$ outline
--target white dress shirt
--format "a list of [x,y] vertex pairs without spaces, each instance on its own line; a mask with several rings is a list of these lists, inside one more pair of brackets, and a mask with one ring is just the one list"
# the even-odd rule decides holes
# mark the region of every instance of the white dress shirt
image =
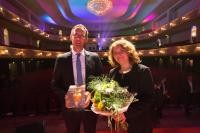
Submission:
[[[83,83],[84,85],[85,83],[85,74],[86,76],[85,72],[86,74],[85,61],[85,50],[83,49],[80,53],[81,68]],[[75,52],[72,48],[71,52],[72,50],[72,59],[73,67],[74,81],[77,86],[77,75],[76,64],[77,56],[77,52]]]
[[188,81],[190,88],[190,93],[193,93],[194,92],[193,85],[191,80],[188,80]]

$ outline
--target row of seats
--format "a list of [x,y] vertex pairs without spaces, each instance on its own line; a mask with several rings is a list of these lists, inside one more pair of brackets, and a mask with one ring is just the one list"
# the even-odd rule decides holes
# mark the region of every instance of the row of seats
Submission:
[[[14,80],[13,85],[12,85],[7,88],[0,90],[0,105],[1,107],[0,112],[3,116],[10,113],[14,115],[34,114],[41,113],[47,113],[53,111],[60,111],[60,106],[58,100],[58,96],[52,91],[51,87],[52,69],[48,69],[46,70],[42,70],[30,73],[28,73]],[[158,80],[166,76],[169,82],[168,86],[168,90],[170,97],[171,102],[174,104],[178,104],[180,95],[181,89],[180,85],[185,74],[181,72],[176,70],[171,69],[165,69],[161,68],[151,67],[152,72],[154,79],[154,81]],[[108,73],[110,67],[108,66],[104,68],[104,74]],[[198,76],[197,79],[199,79]]]

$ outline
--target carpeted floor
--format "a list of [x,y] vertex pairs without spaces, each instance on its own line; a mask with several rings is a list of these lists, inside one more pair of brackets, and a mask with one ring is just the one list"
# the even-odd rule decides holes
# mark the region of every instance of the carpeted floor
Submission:
[[[192,112],[191,116],[188,117],[184,116],[184,112],[181,108],[173,107],[168,107],[170,108],[165,109],[163,113],[163,117],[162,118],[157,120],[153,133],[200,133],[200,110],[199,108],[195,108]],[[66,133],[65,128],[64,122],[61,115],[62,114],[50,113],[46,115],[40,115],[20,116],[14,117],[8,116],[0,118],[0,133],[14,133],[16,129],[16,127],[18,127],[29,124],[35,123],[44,123],[45,131],[45,133]],[[107,126],[107,118],[105,117],[99,117],[98,123],[97,126],[97,133],[110,133],[110,130]]]

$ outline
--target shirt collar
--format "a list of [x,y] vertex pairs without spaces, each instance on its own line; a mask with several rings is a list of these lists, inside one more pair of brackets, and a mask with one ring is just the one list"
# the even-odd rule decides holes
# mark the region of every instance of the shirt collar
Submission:
[[[85,54],[85,49],[84,49],[79,53],[84,56]],[[78,53],[72,49],[71,50],[73,55],[76,55]]]

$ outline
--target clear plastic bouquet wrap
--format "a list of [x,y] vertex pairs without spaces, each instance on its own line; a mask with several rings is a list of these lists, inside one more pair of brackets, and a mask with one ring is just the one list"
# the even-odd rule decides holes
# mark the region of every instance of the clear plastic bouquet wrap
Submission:
[[136,94],[129,93],[127,89],[128,88],[126,88],[119,86],[118,82],[115,81],[106,76],[102,76],[98,77],[91,77],[91,80],[88,85],[88,88],[92,90],[92,104],[93,102],[91,109],[94,113],[106,116],[108,116],[109,119],[108,124],[110,127],[112,116],[112,115],[116,115],[124,112],[127,111],[127,110],[129,106],[132,102],[139,101],[135,98]]

